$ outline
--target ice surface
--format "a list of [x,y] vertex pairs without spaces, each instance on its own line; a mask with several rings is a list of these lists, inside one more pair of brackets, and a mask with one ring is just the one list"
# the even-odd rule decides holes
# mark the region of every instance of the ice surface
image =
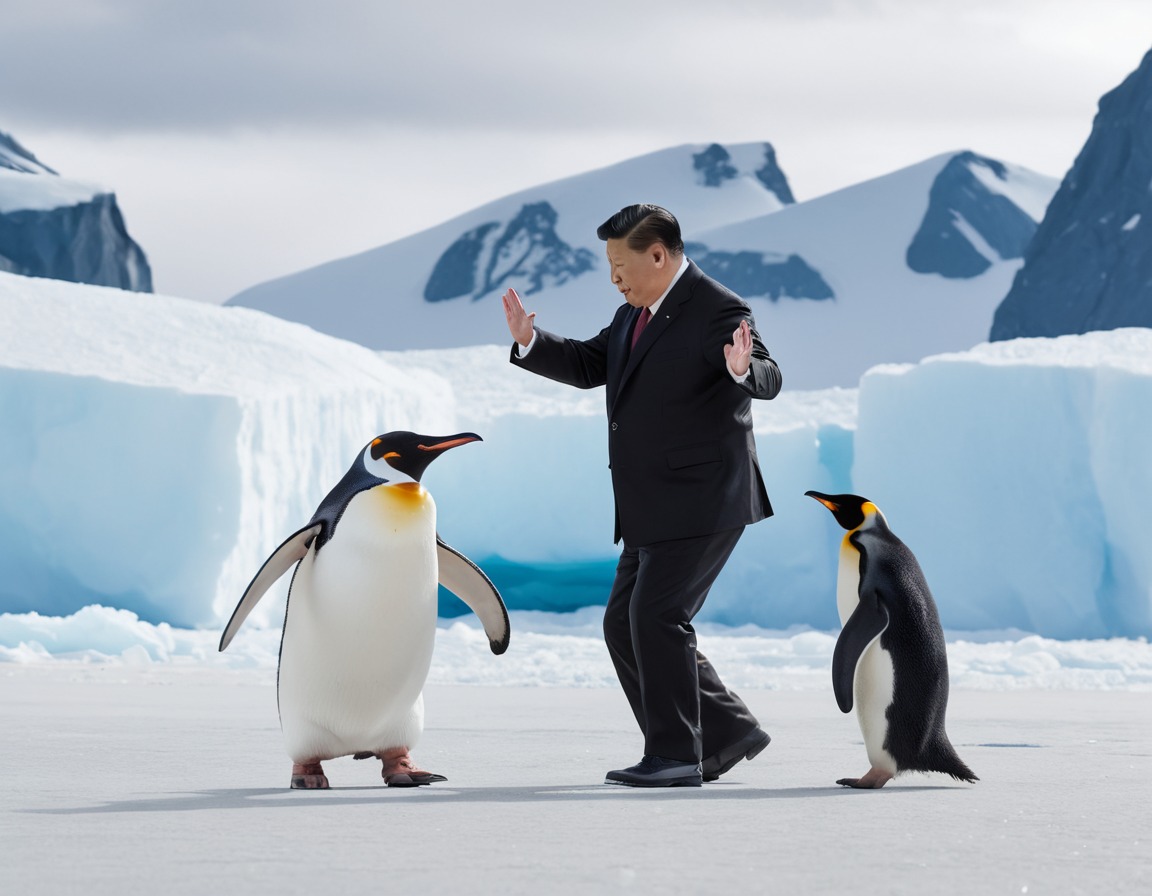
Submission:
[[[0,274],[0,612],[68,618],[91,604],[127,611],[158,628],[134,642],[154,661],[186,654],[160,626],[219,630],[248,581],[274,547],[305,521],[363,444],[378,432],[405,428],[436,435],[474,429],[485,439],[431,466],[424,481],[437,500],[439,534],[493,574],[513,610],[569,610],[603,603],[616,560],[601,389],[582,392],[540,379],[507,364],[507,347],[377,353],[253,311]],[[1152,633],[1152,559],[1143,548],[1152,481],[1145,448],[1152,435],[1152,331],[1122,330],[1060,339],[1007,342],[870,371],[858,390],[789,391],[754,408],[759,455],[777,516],[748,529],[698,621],[773,630],[837,628],[834,589],[840,529],[803,491],[855,491],[875,500],[921,561],[949,632],[1013,629],[1050,638],[1146,637]],[[6,649],[67,653],[83,647],[82,636],[63,643],[18,634],[26,620],[4,630]],[[268,599],[248,625],[276,632],[283,607]],[[446,597],[446,616],[464,608]]]
[[[831,690],[740,689],[740,694],[774,739],[766,751],[704,788],[636,789],[603,785],[605,771],[638,759],[643,742],[619,688],[537,688],[431,684],[426,690],[427,725],[413,758],[449,779],[428,788],[383,788],[379,763],[344,758],[325,763],[332,790],[293,791],[277,718],[274,671],[190,669],[54,663],[0,667],[0,749],[12,777],[0,806],[7,892],[107,896],[146,892],[193,896],[209,893],[386,893],[580,896],[627,893],[692,894],[774,890],[802,894],[970,896],[974,894],[1145,894],[1152,871],[1147,845],[1147,692],[1026,689],[1002,692],[954,689],[948,709],[948,734],[981,780],[968,786],[939,775],[908,774],[877,793],[841,789],[834,780],[868,768],[856,720],[837,712]],[[489,667],[513,659],[486,656]]]
[[[6,574],[0,582],[0,608],[65,614],[95,602],[130,610],[151,621],[184,626],[216,625],[227,616],[260,563],[282,539],[304,523],[365,442],[379,432],[397,428],[446,433],[452,416],[450,391],[441,377],[397,368],[370,351],[248,309],[221,309],[183,300],[0,274],[0,554]],[[256,608],[265,624],[276,624],[275,600]]]
[[857,491],[875,499],[896,532],[913,548],[925,570],[947,626],[962,629],[1008,626],[1062,638],[1152,634],[1152,562],[1146,549],[1148,501],[1152,500],[1152,475],[1147,450],[1152,428],[1146,409],[1152,406],[1152,330],[1129,329],[1049,339],[1025,339],[981,345],[969,352],[932,357],[917,365],[874,368],[862,381],[853,478]]

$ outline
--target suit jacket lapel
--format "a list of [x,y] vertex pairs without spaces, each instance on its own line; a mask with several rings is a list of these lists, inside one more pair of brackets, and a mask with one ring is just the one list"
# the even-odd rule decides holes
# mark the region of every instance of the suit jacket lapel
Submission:
[[628,308],[619,310],[609,337],[608,358],[608,367],[606,379],[608,411],[612,410],[622,382],[624,370],[628,360],[630,336],[641,309]]

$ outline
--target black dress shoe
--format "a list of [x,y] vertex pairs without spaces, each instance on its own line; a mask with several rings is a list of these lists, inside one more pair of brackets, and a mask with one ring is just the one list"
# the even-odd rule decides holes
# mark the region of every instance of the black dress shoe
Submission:
[[702,763],[702,777],[705,782],[714,781],[727,772],[743,759],[751,759],[758,755],[770,742],[771,738],[767,733],[757,727],[733,744],[706,758]]
[[630,786],[645,787],[702,786],[701,767],[699,763],[686,762],[645,755],[638,764],[628,768],[608,772],[605,779],[605,784],[618,784]]

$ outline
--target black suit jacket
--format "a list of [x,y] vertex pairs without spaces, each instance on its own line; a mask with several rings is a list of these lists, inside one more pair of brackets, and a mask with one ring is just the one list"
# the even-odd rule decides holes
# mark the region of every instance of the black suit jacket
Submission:
[[[771,399],[781,391],[781,374],[755,330],[749,307],[743,300],[690,264],[641,336],[634,350],[629,350],[630,336],[641,310],[625,304],[618,309],[611,324],[592,339],[581,341],[563,338],[537,328],[537,341],[524,359],[513,345],[511,363],[543,376],[581,388],[605,385],[609,430],[609,458],[615,498],[615,539],[633,548],[661,541],[712,534],[756,522],[772,514],[758,463],[752,429],[751,398]],[[727,369],[723,349],[742,319],[752,324],[753,348],[749,377],[738,385]]]

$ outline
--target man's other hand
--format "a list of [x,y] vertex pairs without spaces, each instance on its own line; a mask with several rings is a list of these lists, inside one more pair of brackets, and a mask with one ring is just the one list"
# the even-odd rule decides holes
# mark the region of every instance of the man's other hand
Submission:
[[747,320],[743,320],[733,333],[732,342],[724,346],[724,355],[729,369],[736,377],[743,377],[749,370],[752,347],[752,340],[750,327]]

